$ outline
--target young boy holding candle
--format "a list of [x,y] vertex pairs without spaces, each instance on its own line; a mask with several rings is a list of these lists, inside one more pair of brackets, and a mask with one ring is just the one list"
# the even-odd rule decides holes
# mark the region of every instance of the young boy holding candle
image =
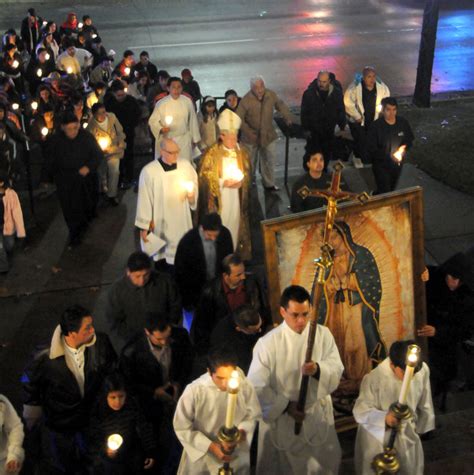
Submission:
[[[406,358],[408,347],[415,342],[411,341],[397,341],[392,344],[388,357],[376,368],[364,377],[360,389],[359,395],[353,410],[354,417],[359,424],[355,447],[355,467],[358,474],[368,475],[373,473],[371,462],[376,455],[382,452],[388,441],[392,427],[400,426],[395,441],[395,447],[400,464],[400,474],[411,475],[423,475],[424,459],[422,445],[419,435],[434,429],[434,413],[429,378],[429,367],[419,360],[406,394],[401,395],[402,383],[406,369]],[[402,396],[412,413],[408,419],[400,421],[390,409],[391,404],[397,402]]]
[[[242,372],[236,365],[236,356],[226,348],[217,348],[208,355],[208,372],[204,374],[187,386],[178,403],[173,423],[176,434],[184,448],[178,472],[179,475],[190,474],[194,475],[216,473],[225,462],[229,462],[235,474],[250,473],[250,446],[256,421],[260,417],[261,412],[254,388],[247,380]],[[240,432],[240,439],[235,446],[223,447],[218,438],[219,430],[224,426],[228,428],[235,426]],[[232,455],[225,454],[224,450],[228,453],[233,450]]]

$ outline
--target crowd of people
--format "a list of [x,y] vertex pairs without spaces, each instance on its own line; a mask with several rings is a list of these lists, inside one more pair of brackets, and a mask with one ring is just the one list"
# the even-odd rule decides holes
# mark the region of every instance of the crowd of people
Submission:
[[[42,156],[41,187],[53,182],[69,233],[69,246],[79,246],[101,198],[112,207],[120,204],[120,189],[137,191],[135,226],[139,229],[141,250],[129,254],[124,274],[108,289],[106,311],[109,333],[95,332],[93,312],[77,304],[64,310],[49,343],[37,352],[23,373],[24,405],[21,420],[6,397],[0,394],[0,472],[53,474],[216,473],[223,463],[230,463],[236,473],[249,473],[252,456],[258,474],[338,474],[341,452],[334,422],[331,394],[338,387],[344,368],[332,333],[318,324],[312,361],[303,365],[312,299],[305,289],[293,284],[282,292],[280,306],[281,325],[274,328],[264,285],[247,270],[252,258],[250,190],[260,173],[263,188],[272,193],[280,191],[275,181],[276,133],[272,122],[277,111],[289,127],[297,121],[283,100],[257,75],[250,80],[250,90],[241,99],[235,90],[226,90],[224,104],[218,109],[215,97],[204,96],[188,67],[177,77],[157,68],[144,50],[136,60],[134,52],[126,49],[119,61],[114,50],[106,50],[91,16],[71,13],[58,29],[56,22],[44,20],[30,7],[18,34],[11,28],[2,38],[3,57],[0,66],[0,219],[3,231],[0,243],[0,271],[7,271],[15,239],[25,238],[25,228],[15,183],[25,166],[21,155],[33,149]],[[321,70],[302,96],[301,123],[308,135],[302,174],[292,187],[291,208],[294,213],[323,206],[321,199],[300,194],[300,188],[327,188],[330,180],[327,170],[339,137],[351,133],[355,167],[371,163],[378,194],[394,190],[407,152],[415,139],[407,121],[397,115],[398,103],[372,67],[365,67],[345,92],[333,73]],[[406,369],[405,356],[410,341],[393,342],[384,360],[365,375],[353,412],[358,425],[355,460],[357,473],[369,474],[371,458],[382,450],[390,428],[405,424],[399,440],[401,463],[407,473],[423,474],[423,452],[419,435],[435,429],[429,365],[419,363],[407,404],[419,417],[401,422],[389,407],[396,399]],[[472,311],[472,292],[468,285],[470,271],[463,256],[456,256],[443,265],[429,270],[428,322],[417,334],[429,338],[431,350],[438,355],[468,339],[466,322]],[[239,429],[239,439],[227,443],[217,436],[226,421],[227,392],[231,379],[240,382],[233,423]],[[136,127],[147,122],[155,156],[135,177]],[[445,395],[455,371],[441,358],[432,358],[434,393]],[[310,377],[305,411],[300,411],[297,402],[301,376]],[[302,435],[294,435],[294,422],[303,424]],[[190,332],[184,326],[184,316],[192,315]],[[23,450],[24,425],[27,433],[27,458]]]

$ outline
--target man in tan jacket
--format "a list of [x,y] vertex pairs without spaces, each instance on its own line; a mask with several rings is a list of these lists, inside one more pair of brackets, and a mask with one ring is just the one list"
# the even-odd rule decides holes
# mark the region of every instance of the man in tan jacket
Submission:
[[120,170],[120,161],[124,156],[124,151],[126,146],[123,128],[114,113],[110,112],[106,112],[105,106],[101,103],[97,103],[92,106],[93,117],[89,123],[87,129],[96,139],[104,154],[105,162],[101,163],[99,167],[99,173],[102,190],[106,192],[109,203],[113,206],[117,206],[119,203],[117,199],[117,192]]
[[275,144],[277,136],[273,126],[273,114],[275,109],[282,115],[289,126],[292,122],[293,118],[286,104],[279,98],[275,92],[266,88],[263,77],[257,76],[250,80],[250,91],[242,98],[236,111],[242,121],[241,128],[242,136],[240,141],[249,149],[252,167],[252,175],[255,180],[257,167],[259,167],[264,188],[270,191],[278,191],[279,188],[275,185],[274,168],[276,155]]

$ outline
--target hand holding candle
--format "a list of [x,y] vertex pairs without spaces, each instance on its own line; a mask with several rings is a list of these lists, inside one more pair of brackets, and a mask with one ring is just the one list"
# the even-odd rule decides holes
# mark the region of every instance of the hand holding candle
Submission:
[[401,405],[405,405],[410,384],[420,357],[420,348],[416,345],[410,345],[407,350],[406,363],[406,367],[398,402]]
[[15,59],[12,63],[12,68],[14,68],[14,69],[18,68],[20,64],[19,61]]
[[224,186],[231,188],[239,188],[244,177],[244,175],[237,165],[236,161],[234,161],[224,167],[223,175],[224,181]]
[[131,71],[130,67],[125,67],[124,70],[125,76],[129,76]]
[[99,145],[102,150],[103,151],[104,151],[109,147],[111,142],[109,137],[102,136],[97,139]]
[[108,437],[107,442],[107,455],[110,457],[114,457],[121,446],[123,442],[123,437],[119,434],[113,434]]
[[406,145],[401,145],[393,155],[398,164],[401,164],[402,160],[403,160],[406,149]]

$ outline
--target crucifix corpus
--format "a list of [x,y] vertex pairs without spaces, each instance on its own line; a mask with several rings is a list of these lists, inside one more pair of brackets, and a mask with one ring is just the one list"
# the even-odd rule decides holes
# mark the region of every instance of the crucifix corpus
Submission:
[[[322,190],[316,189],[312,190],[305,186],[298,190],[298,194],[304,199],[309,196],[314,196],[321,197],[327,200],[327,207],[325,219],[323,238],[323,243],[321,247],[321,256],[314,260],[316,268],[316,275],[310,319],[310,328],[308,338],[307,348],[305,356],[305,363],[311,362],[315,339],[319,309],[328,272],[333,263],[333,250],[329,242],[330,237],[338,210],[337,207],[338,202],[352,200],[358,200],[361,204],[365,204],[369,199],[369,195],[365,192],[359,194],[344,191],[340,189],[341,177],[343,166],[341,162],[337,162],[334,168],[330,188]],[[297,408],[299,411],[304,413],[309,381],[309,376],[302,376]],[[301,431],[302,423],[295,422],[295,434],[298,435]]]

